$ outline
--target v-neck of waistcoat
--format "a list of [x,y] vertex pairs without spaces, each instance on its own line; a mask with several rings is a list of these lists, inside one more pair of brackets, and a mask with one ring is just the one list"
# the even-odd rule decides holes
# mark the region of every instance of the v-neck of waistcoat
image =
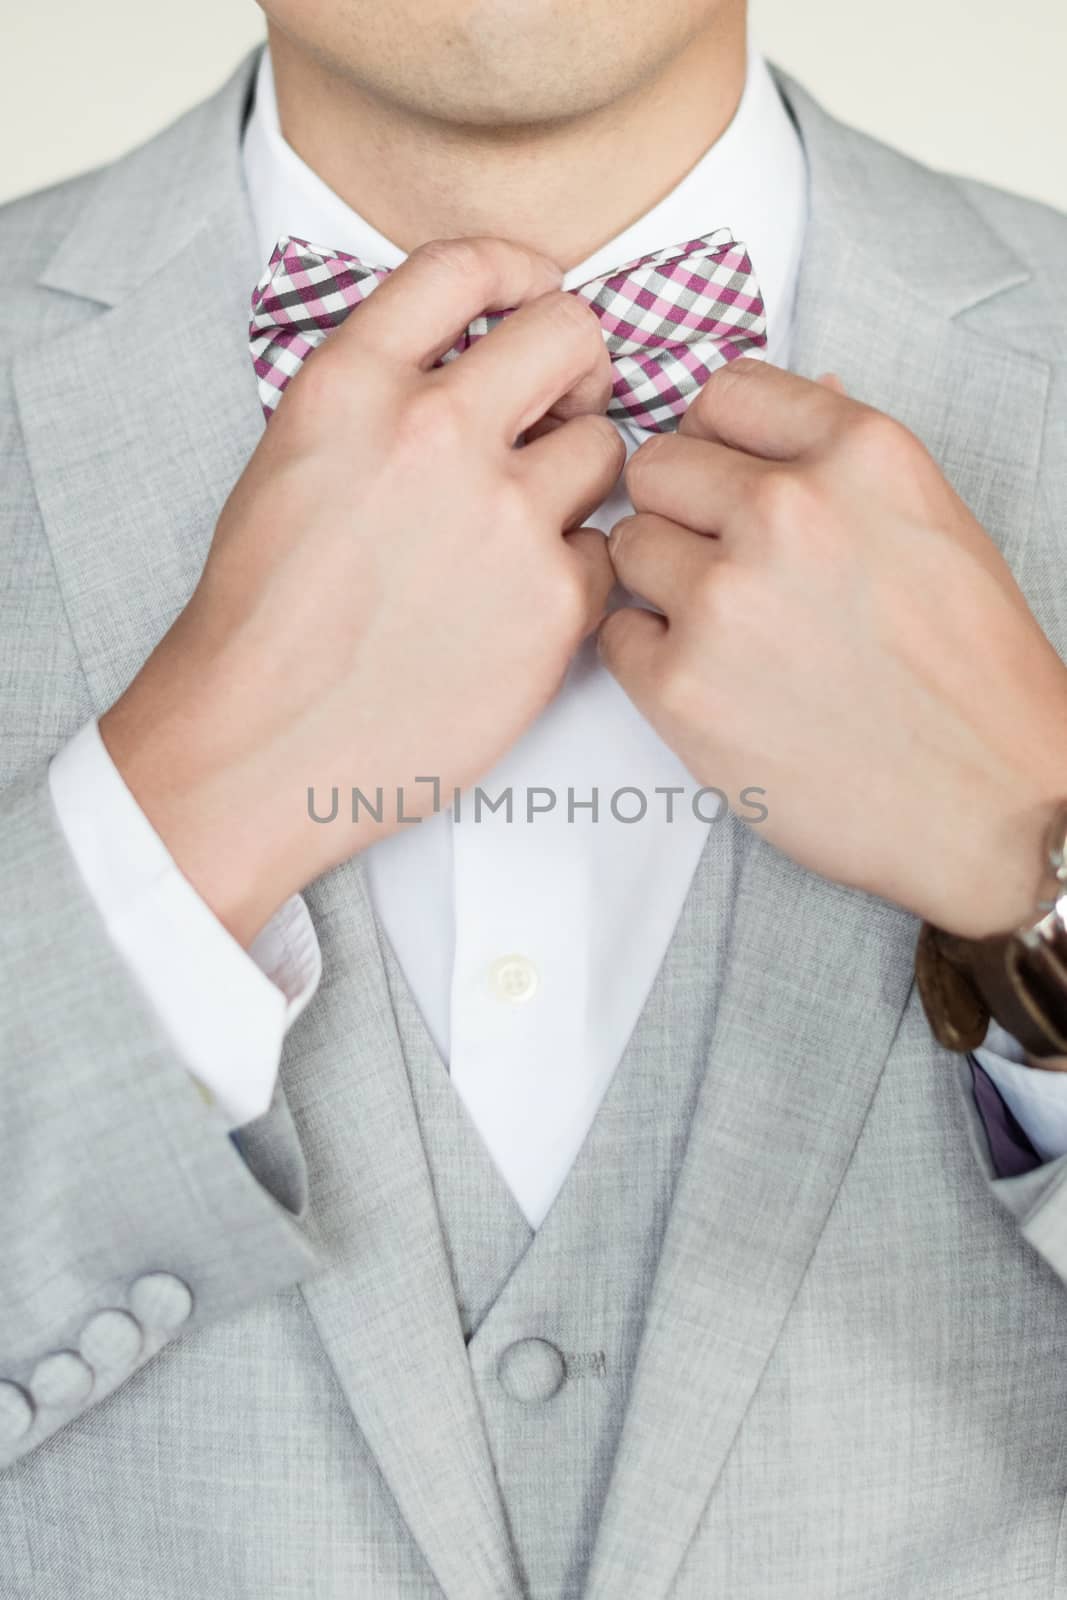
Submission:
[[[737,882],[746,842],[743,826],[729,819],[712,826],[677,923],[638,1020],[580,1150],[542,1224],[536,1231],[527,1221],[455,1089],[447,1067],[430,1035],[398,961],[379,924],[379,941],[398,1032],[452,1272],[465,1337],[470,1343],[519,1268],[550,1258],[579,1232],[593,1245],[598,1230],[609,1229],[626,1213],[626,1152],[631,1145],[635,1163],[648,1160],[649,1140],[666,1141],[672,1148],[658,1152],[678,1174],[684,1155],[690,1117],[709,1053],[716,998],[724,965]],[[671,1049],[681,1027],[685,1029],[686,1049]]]

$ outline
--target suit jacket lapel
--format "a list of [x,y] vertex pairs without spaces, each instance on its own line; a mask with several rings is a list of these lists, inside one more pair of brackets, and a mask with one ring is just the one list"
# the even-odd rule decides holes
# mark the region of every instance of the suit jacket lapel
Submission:
[[796,303],[793,369],[811,378],[835,370],[853,396],[904,421],[928,447],[952,483],[1016,568],[1025,567],[1024,552],[1037,485],[1050,373],[1048,363],[984,337],[967,325],[968,313],[1028,282],[1029,274],[1004,240],[993,234],[953,181],[912,165],[905,158],[832,121],[797,84],[783,78],[784,93],[802,132],[809,165],[812,212]]
[[106,308],[49,344],[21,351],[13,370],[26,448],[62,594],[95,705],[100,712],[118,696],[187,601],[202,568],[219,510],[263,430],[247,348],[249,285],[258,275],[255,244],[241,182],[238,147],[247,68],[215,99],[110,170],[41,278],[44,287]]
[[[253,71],[248,62],[219,96],[109,172],[42,278],[46,287],[81,301],[64,338],[18,358],[16,382],[25,442],[61,589],[95,706],[101,712],[120,693],[185,604],[199,576],[220,509],[261,434],[263,425],[246,341],[250,291],[260,270],[240,171],[239,132]],[[287,1043],[275,1120],[293,1117],[311,1172],[311,1226],[322,1242],[328,1270],[304,1287],[306,1303],[356,1419],[447,1600],[509,1600],[520,1587],[472,1382],[446,1254],[393,1021],[361,865],[352,862],[319,883],[309,897],[323,948],[324,976],[321,994]],[[103,308],[88,319],[85,301]]]
[[290,1045],[283,1068],[286,1092],[309,1162],[312,1213],[331,1269],[303,1284],[302,1292],[347,1399],[407,1522],[448,1600],[517,1600],[521,1585],[480,1413],[447,1254],[400,1045],[361,862],[352,861],[314,885],[308,896],[323,950],[324,974],[320,993]]
[[[857,1142],[911,987],[915,925],[903,911],[809,875],[754,838],[744,867],[709,1063],[672,1209],[617,1460],[586,1587],[587,1600],[608,1600],[625,1588],[645,1600],[665,1600],[801,1282]],[[810,376],[836,370],[854,395],[899,417],[924,439],[1008,555],[1020,560],[1033,497],[1048,376],[1042,363],[986,343],[952,319],[971,306],[1026,279],[1017,262],[950,185],[830,121],[794,84],[786,88],[809,155],[812,210],[795,322],[795,368]]]

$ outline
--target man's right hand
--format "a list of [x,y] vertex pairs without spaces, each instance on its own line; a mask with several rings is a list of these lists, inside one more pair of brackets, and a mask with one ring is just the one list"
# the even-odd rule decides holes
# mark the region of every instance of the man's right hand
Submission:
[[[578,298],[559,292],[559,269],[538,255],[501,241],[471,239],[428,245],[412,254],[308,361],[292,382],[220,517],[204,571],[190,602],[124,695],[101,720],[102,737],[127,784],[186,876],[234,935],[247,944],[287,896],[396,826],[396,790],[410,818],[433,808],[433,788],[416,777],[437,777],[445,795],[484,774],[549,702],[576,648],[602,617],[614,578],[602,535],[577,526],[607,495],[623,467],[624,445],[602,413],[610,396],[611,369],[598,321]],[[454,362],[433,365],[480,312],[519,308]],[[350,787],[385,797],[384,821],[351,820]],[[342,791],[338,817],[330,824],[313,822],[306,798],[313,786],[321,804],[335,785]],[[548,414],[565,421],[519,449],[517,438]]]

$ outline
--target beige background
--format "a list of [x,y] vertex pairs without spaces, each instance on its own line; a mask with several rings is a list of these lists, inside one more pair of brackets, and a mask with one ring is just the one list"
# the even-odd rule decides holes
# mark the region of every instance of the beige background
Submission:
[[[977,176],[1067,208],[1067,0],[810,0],[752,0],[755,36],[771,57],[799,77],[836,113],[930,163]],[[262,31],[261,15],[251,0],[0,0],[0,201],[110,158],[147,136],[217,85]]]

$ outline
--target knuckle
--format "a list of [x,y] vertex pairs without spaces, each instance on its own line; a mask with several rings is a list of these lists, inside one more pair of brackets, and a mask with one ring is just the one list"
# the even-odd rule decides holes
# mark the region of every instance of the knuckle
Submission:
[[725,364],[720,371],[727,383],[759,382],[766,378],[770,370],[766,361],[752,356],[739,356]]
[[741,385],[762,381],[766,376],[766,365],[763,361],[750,357],[741,356],[727,361],[712,374],[701,391],[701,396],[707,396],[706,403],[710,406]]
[[584,573],[583,592],[587,597],[589,605],[602,611],[615,585],[616,577],[609,554],[606,539],[599,531],[581,529],[567,537],[571,550],[577,552],[580,547],[584,552],[584,560],[580,559],[579,570]]
[[754,620],[761,618],[768,603],[767,585],[761,581],[756,571],[750,565],[727,561],[716,573],[708,575],[715,580],[708,603],[715,607],[723,630],[735,629],[740,632],[747,632]]
[[762,473],[753,490],[753,505],[760,524],[764,531],[774,534],[792,532],[799,526],[809,526],[818,516],[820,494],[815,485],[794,468],[779,467]]
[[641,517],[635,514],[620,519],[611,530],[608,540],[608,549],[613,563],[617,570],[629,570],[639,553],[643,535]]
[[597,414],[591,414],[582,419],[582,425],[590,453],[596,453],[598,462],[617,477],[625,460],[625,446],[618,430],[607,417]]
[[672,723],[681,723],[690,717],[701,702],[703,691],[700,675],[687,654],[679,650],[668,655],[664,661],[655,687],[658,701],[662,710]]
[[915,437],[906,426],[888,415],[871,407],[857,406],[850,417],[845,432],[848,448],[862,451],[867,458],[879,463],[894,464],[904,457],[912,455],[919,447]]
[[411,389],[400,403],[394,430],[394,443],[402,451],[411,451],[424,459],[443,455],[451,457],[461,450],[467,431],[459,395],[449,386],[431,381],[426,381]]
[[559,290],[548,293],[542,297],[543,314],[554,321],[561,332],[596,345],[606,350],[600,330],[600,323],[591,308],[576,294]]
[[[600,624],[597,637],[597,651],[613,673],[625,674],[638,653],[641,624],[637,612],[629,607],[622,607],[608,615]],[[654,659],[645,668],[651,681],[652,674],[660,669]]]
[[601,622],[597,636],[597,650],[602,659],[611,667],[618,667],[623,661],[627,653],[627,642],[631,634],[631,614],[627,608],[622,608],[611,613]]
[[470,238],[436,239],[425,242],[412,253],[412,258],[428,263],[436,270],[464,278],[485,273],[488,262],[488,252],[480,241]]
[[313,351],[304,362],[302,368],[291,381],[283,398],[283,403],[287,402],[289,414],[297,416],[300,422],[316,430],[329,419],[335,418],[340,408],[348,402],[352,388],[350,377],[336,349],[331,349],[328,344]]
[[759,584],[756,573],[748,566],[734,561],[726,560],[709,563],[694,579],[692,601],[694,612],[699,621],[701,637],[706,641],[714,639],[719,646],[729,651],[738,647],[750,634],[753,620],[761,617],[766,598],[763,585]]
[[719,392],[718,380],[722,372],[728,369],[721,369],[708,379],[691,399],[686,411],[687,431],[695,424],[699,427],[705,426],[711,419],[716,409],[716,400]]
[[609,532],[607,541],[609,550],[613,558],[621,556],[624,550],[629,547],[633,535],[636,516],[631,514],[620,518],[612,527]]
[[729,616],[729,607],[724,604],[724,594],[730,589],[730,569],[727,563],[708,562],[694,575],[693,582],[692,598],[695,609],[705,623],[715,620],[724,610]]
[[621,638],[620,629],[623,612],[619,610],[612,613],[602,620],[598,629],[596,639],[596,647],[599,657],[610,669],[617,664],[620,658],[620,650]]

